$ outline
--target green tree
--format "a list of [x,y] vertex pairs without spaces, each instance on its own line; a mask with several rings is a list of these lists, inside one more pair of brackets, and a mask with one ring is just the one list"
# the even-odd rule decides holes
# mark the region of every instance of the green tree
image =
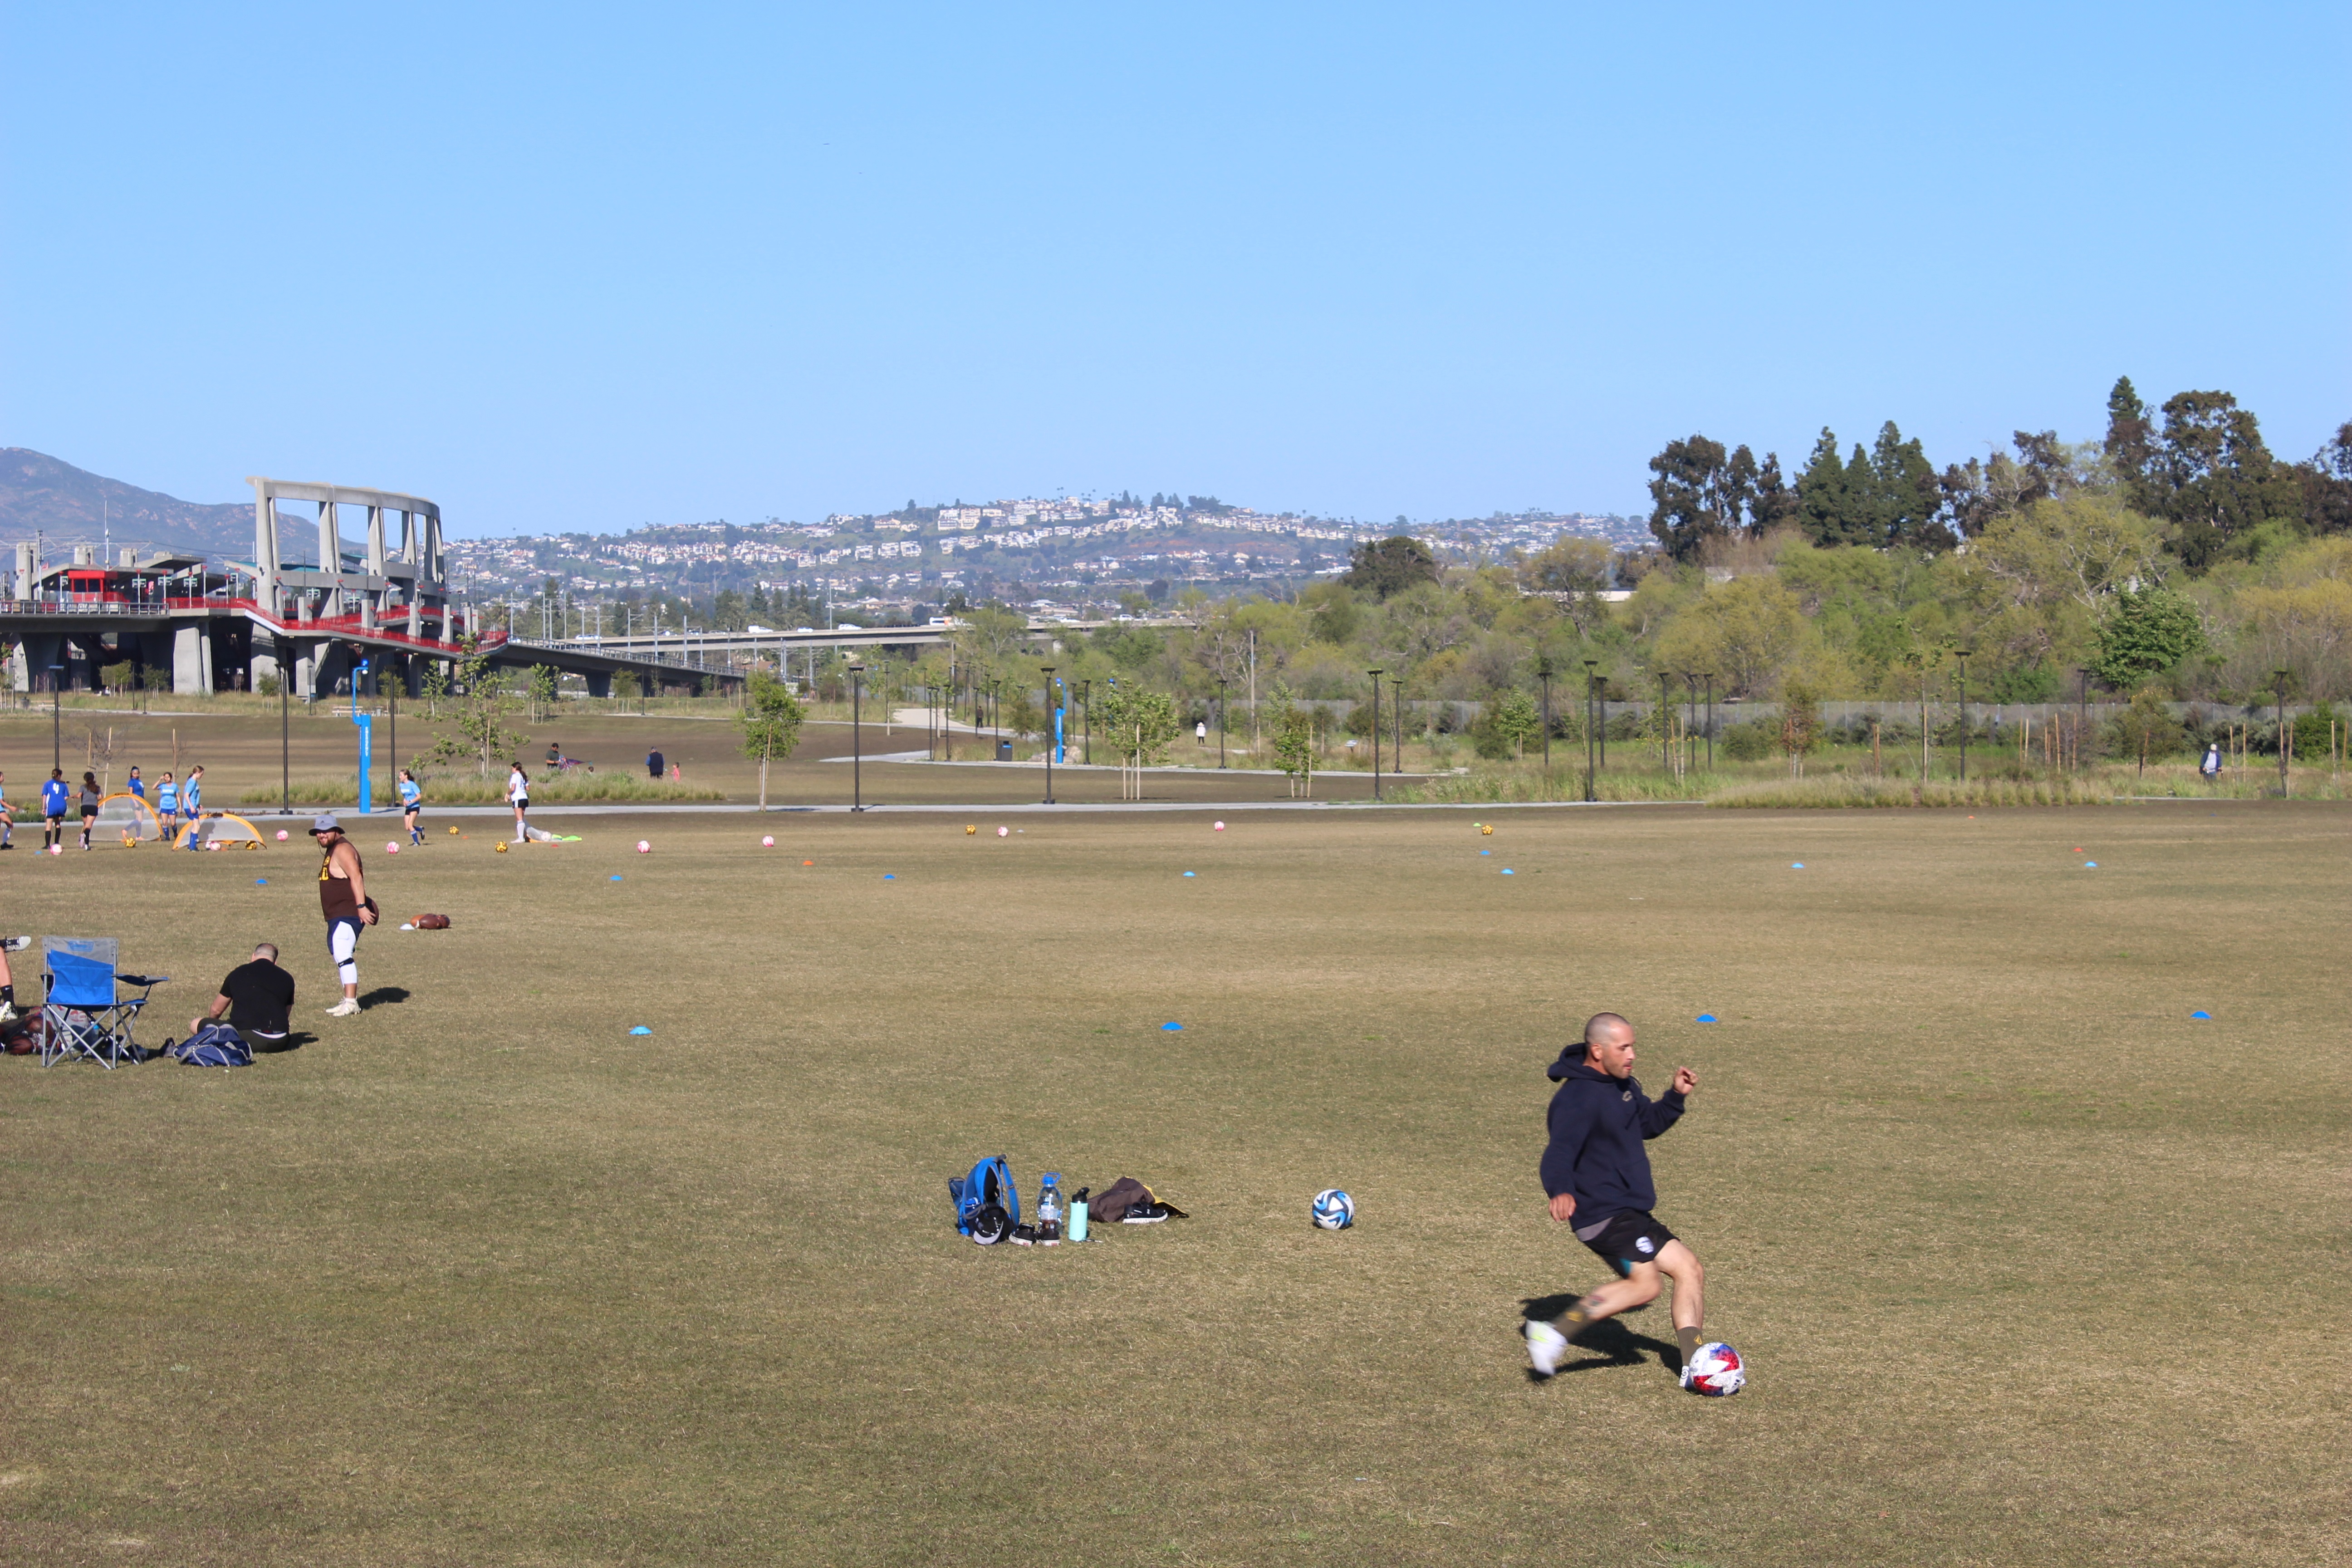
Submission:
[[1810,541],[1820,546],[1872,543],[1866,521],[1856,515],[1856,499],[1851,496],[1847,465],[1840,459],[1837,436],[1825,426],[1821,432],[1805,468],[1795,484],[1795,521]]
[[772,760],[788,757],[795,746],[806,712],[792,688],[765,668],[754,668],[748,678],[744,706],[737,721],[741,731],[740,748],[745,756],[757,759],[760,764],[759,810],[767,810],[769,766]]
[[490,657],[467,637],[458,661],[453,695],[449,699],[457,731],[436,733],[432,750],[425,756],[431,763],[469,761],[476,766],[478,777],[488,777],[493,767],[518,755],[530,738],[504,727],[514,699],[505,683],[494,678]]
[[1095,698],[1096,718],[1118,755],[1128,756],[1135,766],[1164,763],[1170,746],[1181,728],[1172,698],[1127,680],[1099,690]]
[[1510,745],[1515,759],[1523,759],[1526,742],[1538,734],[1541,721],[1536,701],[1525,690],[1514,689],[1502,695],[1490,710],[1494,729],[1497,735]]
[[2152,688],[2137,692],[2122,714],[2115,721],[2116,740],[2124,754],[2137,754],[2139,773],[2143,774],[2149,755],[2162,757],[2180,748],[2185,732]]
[[2168,673],[2205,643],[2197,612],[2188,599],[2160,587],[2149,586],[2136,591],[2128,589],[2116,595],[2096,632],[2098,651],[2093,668],[2102,683],[2117,691],[2132,691],[2153,677]]
[[1384,539],[1357,542],[1352,552],[1349,569],[1339,580],[1347,586],[1385,599],[1420,582],[1438,583],[1442,575],[1431,550],[1420,541],[1402,534]]
[[1710,542],[1727,536],[1738,523],[1740,507],[1730,469],[1730,458],[1723,444],[1697,433],[1687,438],[1672,440],[1647,464],[1654,476],[1648,487],[1654,501],[1649,527],[1666,552],[1678,562],[1692,562]]
[[1292,795],[1311,795],[1315,758],[1313,714],[1298,706],[1286,684],[1276,682],[1272,694],[1273,705],[1269,726],[1276,765],[1287,775]]
[[1811,689],[1801,684],[1792,683],[1784,689],[1781,703],[1781,720],[1779,738],[1780,748],[1789,757],[1792,774],[1801,778],[1803,759],[1818,744],[1820,721],[1818,701]]

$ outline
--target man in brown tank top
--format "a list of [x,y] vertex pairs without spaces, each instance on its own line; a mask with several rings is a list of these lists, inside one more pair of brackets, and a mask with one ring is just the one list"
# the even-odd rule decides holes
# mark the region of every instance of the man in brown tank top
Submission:
[[341,999],[326,1016],[339,1017],[354,1016],[360,1011],[355,949],[361,929],[376,922],[376,910],[365,892],[363,869],[359,854],[332,815],[321,815],[309,831],[323,850],[318,882],[323,917],[327,923],[331,954],[336,963],[342,993]]

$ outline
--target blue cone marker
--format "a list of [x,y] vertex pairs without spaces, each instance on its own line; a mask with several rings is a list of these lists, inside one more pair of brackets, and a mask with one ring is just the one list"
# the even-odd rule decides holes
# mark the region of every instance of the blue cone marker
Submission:
[[268,881],[267,878],[256,878],[256,885],[260,886],[266,886]]
[[1801,869],[1805,868],[1804,863],[1799,862],[1791,864],[1791,868],[1796,869]]
[[1195,877],[1195,873],[1189,870],[1181,874],[1185,878],[1192,878]]
[[1491,856],[1491,850],[1483,849],[1479,852],[1482,857]]
[[1712,1024],[1718,1021],[1713,1014],[1700,1014],[1695,1021],[1704,1024]]
[[624,879],[621,875],[616,874],[610,877],[610,881],[618,882]]
[[2097,868],[2097,862],[2085,862],[2084,868]]
[[895,874],[885,874],[883,879],[895,879]]
[[647,1026],[640,1025],[632,1027],[628,1032],[633,1036],[649,1036],[653,1031]]
[[1510,876],[1515,874],[1512,868],[1506,868],[1502,869],[1500,874],[1504,876]]
[[1161,1027],[1163,1031],[1180,1031],[1182,1027],[1180,1022],[1171,1021],[1163,1024]]
[[2202,1010],[2197,1010],[2191,1014],[2192,1019],[2210,1021],[2210,1016],[2209,1012]]

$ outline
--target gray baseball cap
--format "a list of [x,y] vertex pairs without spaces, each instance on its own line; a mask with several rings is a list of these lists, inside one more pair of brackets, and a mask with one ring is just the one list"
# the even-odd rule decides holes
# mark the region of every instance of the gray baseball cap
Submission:
[[333,831],[341,832],[339,822],[332,814],[318,816],[308,832],[313,837],[327,832]]

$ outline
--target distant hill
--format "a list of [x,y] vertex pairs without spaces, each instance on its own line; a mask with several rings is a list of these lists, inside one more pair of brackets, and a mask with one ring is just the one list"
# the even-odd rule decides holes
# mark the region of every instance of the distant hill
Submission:
[[91,473],[48,456],[26,448],[0,447],[0,542],[10,542],[43,534],[50,561],[64,559],[71,544],[98,543],[108,534],[117,548],[127,545],[242,559],[250,557],[254,541],[254,510],[251,503],[210,505],[190,502]]

